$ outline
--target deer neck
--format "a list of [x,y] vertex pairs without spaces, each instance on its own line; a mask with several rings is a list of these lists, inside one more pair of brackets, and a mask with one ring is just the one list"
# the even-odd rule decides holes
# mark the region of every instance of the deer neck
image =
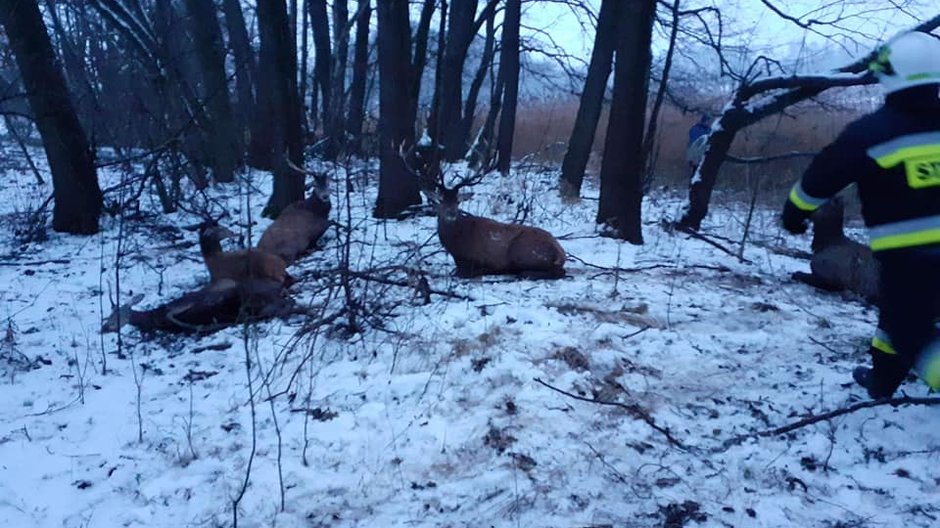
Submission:
[[220,241],[215,239],[203,236],[204,237],[200,237],[200,249],[204,259],[211,258],[221,254],[222,253],[222,249]]

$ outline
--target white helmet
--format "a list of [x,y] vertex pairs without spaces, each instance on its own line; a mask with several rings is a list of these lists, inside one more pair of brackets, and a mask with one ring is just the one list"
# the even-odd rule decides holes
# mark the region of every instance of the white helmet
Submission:
[[875,75],[888,93],[916,86],[940,82],[940,39],[932,35],[921,32],[909,32],[896,37],[881,47],[875,59],[869,64],[869,68]]

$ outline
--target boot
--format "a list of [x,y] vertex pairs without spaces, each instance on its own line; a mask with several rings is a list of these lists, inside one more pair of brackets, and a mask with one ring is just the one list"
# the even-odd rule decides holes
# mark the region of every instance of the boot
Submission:
[[875,382],[872,368],[859,366],[854,369],[852,375],[855,382],[866,390],[870,398],[877,399],[889,398],[893,395],[894,391],[887,391],[882,387],[878,387]]

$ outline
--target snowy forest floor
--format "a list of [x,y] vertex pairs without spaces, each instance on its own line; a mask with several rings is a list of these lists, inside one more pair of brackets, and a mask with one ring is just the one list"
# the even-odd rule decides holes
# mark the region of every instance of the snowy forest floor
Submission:
[[[646,245],[634,246],[599,236],[594,223],[597,189],[589,185],[581,202],[567,205],[557,198],[557,172],[523,167],[509,177],[489,176],[462,205],[465,211],[541,226],[556,234],[570,256],[565,280],[459,279],[436,237],[433,216],[383,222],[371,219],[375,173],[347,168],[322,166],[333,178],[334,221],[317,252],[294,264],[292,295],[318,315],[233,328],[204,337],[146,337],[126,326],[119,349],[116,335],[98,332],[117,288],[116,257],[119,240],[125,253],[118,263],[121,301],[142,293],[141,306],[154,306],[206,282],[195,233],[179,229],[201,219],[186,212],[164,215],[147,187],[132,218],[104,217],[98,237],[70,237],[50,232],[46,242],[18,243],[13,230],[52,191],[23,169],[3,167],[0,183],[0,307],[0,525],[13,527],[232,526],[233,506],[250,468],[249,484],[238,507],[239,526],[642,527],[721,526],[926,527],[940,524],[938,463],[940,407],[869,408],[779,436],[725,443],[730,439],[862,400],[864,391],[851,384],[850,369],[863,362],[877,312],[851,297],[819,292],[788,278],[809,264],[774,248],[808,249],[810,237],[784,238],[773,210],[756,210],[742,261],[686,234],[666,232],[659,220],[678,216],[682,196],[654,192],[644,203]],[[230,213],[224,224],[256,239],[269,221],[259,216],[271,184],[268,175],[253,171],[236,184],[212,187],[190,205]],[[747,204],[716,206],[702,232],[736,252],[747,216]],[[119,184],[121,173],[101,172],[103,188]],[[923,397],[925,385],[909,381],[902,390]],[[339,316],[351,298],[358,318]],[[423,276],[433,291],[426,305],[420,283]],[[622,405],[580,401],[550,387],[578,396]],[[339,272],[348,247],[349,274]]]

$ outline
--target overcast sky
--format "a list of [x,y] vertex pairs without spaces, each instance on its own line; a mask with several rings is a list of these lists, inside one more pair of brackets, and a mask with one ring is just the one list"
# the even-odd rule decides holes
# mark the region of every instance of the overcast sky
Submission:
[[[940,12],[940,4],[934,0],[843,0],[839,1],[781,0],[769,0],[772,4],[788,15],[804,21],[815,20],[826,21],[839,20],[839,28],[823,25],[813,25],[811,30],[806,30],[776,14],[760,0],[682,0],[681,9],[690,9],[706,5],[717,6],[721,11],[728,42],[747,45],[749,49],[784,59],[794,60],[802,56],[806,67],[815,66],[829,67],[844,63],[847,57],[866,54],[877,42]],[[594,33],[583,31],[569,7],[549,2],[527,2],[525,14],[526,23],[545,30],[558,43],[571,53],[589,57]],[[585,0],[596,10],[601,0]],[[665,43],[657,42],[656,49],[660,48]]]

